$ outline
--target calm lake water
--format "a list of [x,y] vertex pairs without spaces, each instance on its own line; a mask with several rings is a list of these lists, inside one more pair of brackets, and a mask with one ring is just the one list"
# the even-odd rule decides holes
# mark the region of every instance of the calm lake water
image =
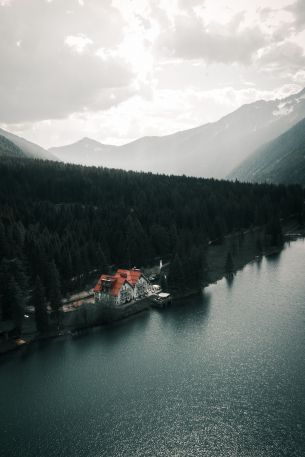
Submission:
[[207,288],[202,296],[166,310],[148,312],[112,327],[95,329],[81,336],[36,344],[23,351],[10,354],[0,359],[0,455],[7,457],[48,457],[55,456],[118,457],[169,456],[254,457],[305,456],[305,242],[297,241],[286,247],[281,255],[250,264],[237,274],[231,285],[225,279]]

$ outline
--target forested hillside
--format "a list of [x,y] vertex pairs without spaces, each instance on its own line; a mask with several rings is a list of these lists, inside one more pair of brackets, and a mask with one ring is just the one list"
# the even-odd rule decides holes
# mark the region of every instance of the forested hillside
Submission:
[[265,182],[291,184],[291,183],[305,185],[305,118],[303,120],[291,128],[283,134],[274,140],[260,148],[239,166],[231,174],[228,178],[251,182]]
[[0,298],[4,318],[13,317],[15,305],[35,298],[43,286],[48,299],[54,307],[59,306],[60,294],[78,288],[95,270],[94,277],[112,265],[140,266],[155,263],[158,257],[169,259],[178,253],[184,267],[185,280],[192,280],[192,266],[198,265],[198,254],[207,244],[209,240],[221,239],[225,234],[259,224],[266,224],[270,227],[277,227],[280,218],[302,213],[304,196],[301,188],[297,186],[290,187],[236,183],[203,179],[129,172],[99,168],[88,168],[74,165],[8,157],[2,157],[0,163]]
[[12,142],[3,136],[0,135],[0,157],[10,155],[8,156],[24,157],[25,155],[21,149]]
[[[19,151],[18,155],[30,158],[49,160],[53,160],[58,161],[59,159],[54,156],[49,152],[40,146],[10,132],[0,128],[0,133],[1,139],[4,138],[11,143],[15,145],[15,146]],[[0,143],[0,155],[3,155],[2,148],[2,143]]]

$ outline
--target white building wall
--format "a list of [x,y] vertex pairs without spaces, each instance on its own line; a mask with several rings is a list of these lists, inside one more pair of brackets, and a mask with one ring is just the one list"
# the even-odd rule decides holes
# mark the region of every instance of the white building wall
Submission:
[[142,275],[135,286],[134,291],[135,298],[138,298],[144,296],[148,294],[150,285],[148,281]]
[[117,300],[117,304],[122,304],[127,303],[132,300],[133,300],[134,296],[134,292],[133,288],[129,283],[125,283],[122,287],[118,295]]

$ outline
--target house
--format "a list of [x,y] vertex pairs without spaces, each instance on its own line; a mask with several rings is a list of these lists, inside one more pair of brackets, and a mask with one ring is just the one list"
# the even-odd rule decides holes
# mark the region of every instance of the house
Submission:
[[151,290],[151,286],[149,281],[139,269],[134,268],[129,270],[123,269],[118,269],[114,275],[102,275],[94,289],[95,299],[96,303],[102,303],[108,306],[118,306],[144,297],[150,294]]

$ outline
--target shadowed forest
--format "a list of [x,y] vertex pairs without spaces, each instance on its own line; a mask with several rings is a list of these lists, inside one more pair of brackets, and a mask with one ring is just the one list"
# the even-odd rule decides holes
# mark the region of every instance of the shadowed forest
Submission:
[[205,251],[209,243],[221,242],[226,235],[258,226],[265,226],[265,236],[254,242],[272,245],[281,243],[281,221],[292,215],[303,221],[304,192],[300,186],[282,186],[249,184],[187,177],[170,176],[64,164],[60,163],[10,157],[2,157],[0,165],[0,303],[3,319],[13,319],[17,325],[22,317],[25,304],[32,301],[39,308],[41,302],[48,301],[55,310],[60,306],[61,297],[69,292],[76,291],[114,265],[131,267],[153,265],[161,258],[165,261],[172,260],[168,286],[172,291],[185,281],[191,286],[203,281],[203,275],[206,270]]

